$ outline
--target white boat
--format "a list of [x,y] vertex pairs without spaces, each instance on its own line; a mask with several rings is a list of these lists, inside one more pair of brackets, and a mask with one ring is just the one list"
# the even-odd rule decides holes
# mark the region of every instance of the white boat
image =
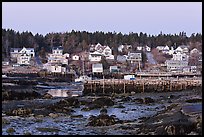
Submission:
[[75,79],[75,82],[84,82],[88,80],[92,80],[92,78],[87,76],[88,75],[84,75],[80,76],[80,77]]

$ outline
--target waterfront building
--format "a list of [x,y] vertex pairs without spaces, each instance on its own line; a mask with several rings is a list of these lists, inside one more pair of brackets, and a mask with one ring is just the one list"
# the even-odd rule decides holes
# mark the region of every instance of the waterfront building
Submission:
[[17,59],[17,64],[22,65],[29,65],[30,63],[31,55],[26,53],[20,53],[22,54],[18,54]]
[[166,59],[165,64],[167,67],[167,71],[177,71],[182,72],[184,67],[187,67],[188,65],[188,61],[178,60],[167,60]]
[[22,47],[24,48],[11,48],[10,53],[11,60],[20,64],[28,64],[30,63],[30,59],[33,57],[35,57],[35,53],[34,48],[28,48]]
[[110,66],[109,70],[110,68],[110,73],[117,72],[119,72],[118,66]]
[[142,53],[140,51],[137,51],[133,52],[129,52],[127,57],[127,61],[129,61],[131,63],[137,63],[142,61]]
[[96,51],[92,53],[89,53],[89,59],[90,61],[94,61],[98,62],[101,61],[102,57],[102,55],[98,52]]
[[51,54],[48,54],[48,61],[45,65],[44,63],[44,68],[48,70],[49,72],[60,73],[66,73],[67,71],[68,62],[69,54],[67,53],[63,54],[63,49],[60,45],[59,47],[53,47],[52,52]]
[[100,63],[96,63],[98,64],[92,64],[92,73],[103,73],[103,65]]

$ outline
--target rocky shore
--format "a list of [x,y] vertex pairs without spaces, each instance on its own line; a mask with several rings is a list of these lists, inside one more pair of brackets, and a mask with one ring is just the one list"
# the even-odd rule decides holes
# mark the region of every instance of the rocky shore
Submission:
[[112,94],[108,96],[98,96],[54,97],[46,92],[46,90],[35,88],[35,85],[25,85],[25,88],[16,88],[20,84],[9,86],[5,84],[2,89],[2,134],[6,135],[78,135],[136,135],[202,135],[202,88],[197,88],[175,92],[166,92],[154,93],[156,92],[140,93]]

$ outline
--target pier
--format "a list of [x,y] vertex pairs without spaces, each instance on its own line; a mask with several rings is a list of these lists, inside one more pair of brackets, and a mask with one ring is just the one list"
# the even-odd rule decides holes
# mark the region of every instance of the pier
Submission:
[[87,81],[84,83],[84,87],[83,94],[85,95],[90,94],[111,94],[118,93],[116,94],[125,93],[132,93],[151,92],[163,92],[174,91],[178,91],[195,88],[196,87],[201,87],[202,85],[202,79],[195,79],[191,78],[187,79],[156,79],[144,78],[142,79],[131,80],[117,79],[109,79],[91,80]]

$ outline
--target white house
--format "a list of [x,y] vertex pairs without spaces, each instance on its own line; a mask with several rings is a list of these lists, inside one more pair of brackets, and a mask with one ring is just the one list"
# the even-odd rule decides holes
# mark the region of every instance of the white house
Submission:
[[16,59],[21,49],[22,48],[11,48],[10,52],[10,56],[11,58],[15,58]]
[[112,55],[112,51],[110,47],[108,46],[106,46],[103,50],[102,54],[106,57],[107,56],[108,56]]
[[46,68],[49,72],[58,73],[66,73],[66,66],[60,63],[51,63],[49,64],[45,64],[44,68]]
[[162,53],[168,54],[169,52],[169,47],[167,45],[162,49]]
[[124,45],[119,45],[118,47],[118,51],[121,52],[122,52],[122,51],[124,47]]
[[31,56],[31,57],[35,57],[35,55],[34,48],[27,48],[23,47],[19,52],[20,54],[25,53]]
[[26,53],[22,53],[21,55],[20,53],[17,57],[17,64],[24,65],[29,65],[30,63],[31,55],[30,55]]
[[167,54],[172,55],[173,55],[174,51],[174,48],[172,46],[171,48]]
[[188,65],[188,61],[176,60],[166,60],[165,63],[167,67],[167,71],[181,71],[182,72],[184,67],[187,67]]
[[12,58],[16,59],[18,55],[26,53],[26,54],[32,56],[30,57],[35,57],[35,53],[34,48],[28,48],[22,47],[24,48],[11,48],[10,53],[11,58]]
[[127,56],[125,55],[118,55],[117,58],[117,62],[125,63],[127,59]]
[[114,56],[112,54],[112,49],[108,46],[102,46],[99,42],[98,44],[94,46],[95,45],[91,45],[90,49],[89,58],[90,61],[99,61],[101,60],[101,56],[103,56],[107,59],[114,59]]
[[141,46],[137,46],[137,50],[140,51],[144,48]]
[[183,53],[188,53],[189,51],[188,47],[185,45],[179,45],[181,46],[177,46],[181,48]]
[[183,53],[183,49],[181,47],[177,47],[175,50],[175,52],[179,52]]
[[127,60],[131,62],[132,63],[138,62],[142,61],[142,53],[140,52],[129,52],[128,55]]
[[157,50],[162,51],[163,50],[165,46],[157,46],[156,49],[159,49]]
[[195,54],[193,53],[199,54],[199,50],[196,48],[192,49],[190,52],[190,54]]
[[9,61],[2,61],[2,65],[5,66],[9,65]]
[[118,50],[119,52],[123,52],[124,49],[128,50],[132,49],[132,45],[129,45],[125,44],[127,45],[120,45],[118,46]]
[[69,54],[67,53],[63,54],[63,49],[60,45],[60,47],[53,47],[52,52],[52,54],[48,54],[48,63],[60,63],[68,65],[68,60]]
[[57,55],[62,55],[63,54],[63,50],[62,46],[58,47],[53,47],[52,52],[52,54]]
[[72,60],[76,60],[75,61],[80,59],[81,58],[77,55],[73,55],[72,58]]
[[150,47],[146,45],[145,48],[148,53],[149,51],[150,53],[151,49]]
[[69,54],[67,53],[63,54],[63,49],[60,45],[60,47],[53,47],[52,52],[52,54],[48,54],[48,61],[45,65],[44,63],[44,68],[48,70],[49,72],[60,73],[64,73],[68,70],[67,69]]
[[98,52],[96,51],[92,53],[89,53],[89,60],[92,61],[98,61],[96,62],[101,61],[102,57],[102,55]]
[[190,68],[192,67],[189,66],[185,66],[187,67],[183,67],[183,72],[186,72],[184,73],[189,72],[190,72]]
[[189,56],[185,53],[177,52],[178,53],[175,52],[172,54],[173,56],[172,60],[179,60],[182,61],[180,60],[184,61],[188,61]]
[[96,63],[98,64],[92,64],[92,73],[103,73],[103,65],[100,63]]
[[105,47],[106,46],[103,46],[99,43],[96,44],[94,49],[96,50],[94,51],[97,51],[101,53],[102,53]]

